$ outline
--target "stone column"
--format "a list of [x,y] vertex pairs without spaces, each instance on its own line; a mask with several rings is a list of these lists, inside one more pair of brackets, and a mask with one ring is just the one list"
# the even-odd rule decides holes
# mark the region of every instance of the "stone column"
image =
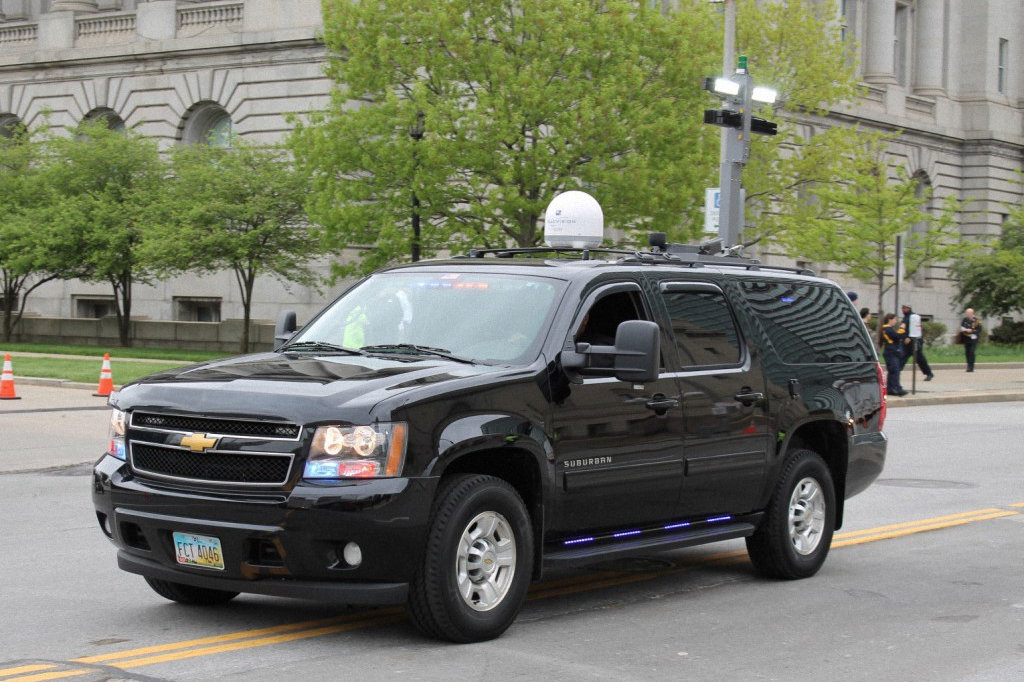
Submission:
[[943,0],[919,0],[916,12],[917,25],[914,32],[917,44],[914,69],[914,93],[932,96],[945,94],[944,83],[944,61],[946,34],[945,21],[945,9]]
[[869,82],[882,83],[895,83],[894,62],[895,14],[895,0],[868,0],[866,29],[864,35],[864,79]]
[[50,12],[70,11],[86,13],[98,12],[98,4],[97,0],[54,0],[50,8]]

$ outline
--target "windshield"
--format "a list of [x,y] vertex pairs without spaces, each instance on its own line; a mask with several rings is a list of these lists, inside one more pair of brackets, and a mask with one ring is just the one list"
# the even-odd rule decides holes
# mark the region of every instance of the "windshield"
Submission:
[[468,272],[393,272],[373,275],[352,289],[300,332],[287,346],[326,343],[354,350],[362,349],[371,353],[444,356],[484,363],[498,364],[529,360],[536,355],[561,287],[559,280],[521,275],[503,275]]

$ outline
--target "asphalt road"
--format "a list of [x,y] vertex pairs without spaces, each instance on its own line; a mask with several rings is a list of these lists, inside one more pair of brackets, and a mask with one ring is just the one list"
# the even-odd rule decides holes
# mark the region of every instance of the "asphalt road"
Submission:
[[[880,481],[848,503],[847,520],[822,571],[812,579],[790,583],[756,578],[738,542],[678,551],[562,574],[535,587],[516,624],[498,641],[456,647],[422,638],[396,609],[340,609],[318,604],[244,595],[223,608],[196,609],[173,604],[153,594],[141,579],[116,569],[113,548],[99,531],[89,500],[88,467],[0,475],[0,513],[5,520],[0,581],[0,682],[53,679],[98,680],[360,680],[678,680],[910,680],[990,682],[1024,680],[1024,402],[901,408],[889,413],[890,458]],[[57,433],[39,433],[38,449]]]

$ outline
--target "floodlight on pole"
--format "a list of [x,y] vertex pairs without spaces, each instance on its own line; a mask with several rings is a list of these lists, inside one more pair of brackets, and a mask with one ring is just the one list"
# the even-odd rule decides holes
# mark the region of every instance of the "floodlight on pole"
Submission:
[[777,126],[774,122],[752,116],[753,101],[769,104],[775,102],[777,94],[773,89],[762,86],[754,86],[748,70],[747,56],[739,56],[735,73],[730,76],[704,78],[703,87],[722,99],[722,108],[704,110],[704,123],[722,126],[725,140],[720,172],[719,233],[727,250],[742,243],[740,234],[744,221],[740,179],[742,167],[749,159],[751,133],[777,135]]

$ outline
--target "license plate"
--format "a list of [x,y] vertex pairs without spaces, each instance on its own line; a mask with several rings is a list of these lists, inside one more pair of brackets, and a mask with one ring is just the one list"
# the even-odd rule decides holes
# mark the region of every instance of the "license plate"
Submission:
[[177,564],[224,570],[224,561],[220,540],[215,537],[190,534],[178,532],[173,532],[173,539]]

